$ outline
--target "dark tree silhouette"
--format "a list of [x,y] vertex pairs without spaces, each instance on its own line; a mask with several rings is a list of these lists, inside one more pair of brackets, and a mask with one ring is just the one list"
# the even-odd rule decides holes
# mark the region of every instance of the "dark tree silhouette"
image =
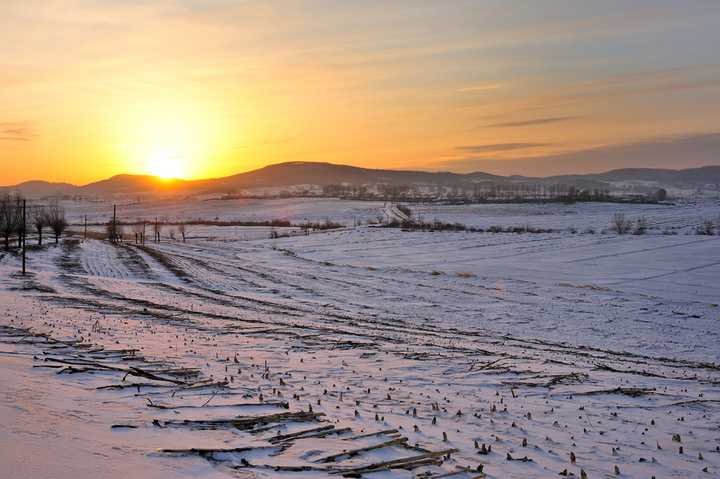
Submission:
[[12,234],[17,232],[19,228],[22,229],[22,196],[19,194],[12,194],[8,191],[2,191],[0,194],[0,234],[4,240],[4,247],[6,251],[10,249],[9,239]]
[[48,225],[47,212],[44,206],[36,206],[30,210],[30,221],[34,226],[38,233],[38,245],[42,245],[42,237],[43,229]]
[[648,227],[647,220],[645,216],[643,216],[637,219],[637,225],[634,231],[635,236],[636,235],[642,235],[646,233]]
[[26,225],[23,216],[24,213],[23,208],[23,198],[19,193],[14,196],[13,214],[14,216],[13,222],[14,226],[14,232],[17,236],[17,247],[22,249],[24,240],[26,233]]
[[55,242],[59,243],[59,238],[66,229],[68,225],[68,223],[66,219],[65,208],[60,206],[56,201],[47,208],[47,223],[55,237]]
[[632,222],[626,218],[624,213],[618,213],[613,214],[613,220],[612,222],[613,228],[616,233],[621,235],[630,232],[632,226]]

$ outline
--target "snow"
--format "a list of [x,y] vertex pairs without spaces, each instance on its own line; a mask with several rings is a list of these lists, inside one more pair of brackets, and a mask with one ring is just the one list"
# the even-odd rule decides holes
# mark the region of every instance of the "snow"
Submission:
[[[614,477],[616,466],[623,477],[700,477],[717,473],[720,465],[720,347],[719,237],[693,234],[706,219],[720,218],[720,206],[712,201],[674,205],[412,205],[413,215],[476,227],[529,225],[554,232],[517,234],[459,231],[405,231],[367,226],[352,228],[353,218],[374,219],[392,210],[384,203],[294,199],[237,201],[167,201],[158,215],[221,220],[330,219],[347,224],[345,229],[269,239],[268,229],[208,225],[213,234],[190,235],[187,241],[116,245],[76,235],[28,252],[28,275],[21,276],[18,256],[0,252],[0,388],[5,399],[0,405],[0,468],[10,477],[337,477],[328,473],[438,452],[437,460],[410,470],[363,472],[361,477],[436,477],[453,472],[457,478],[555,477],[559,474]],[[610,234],[611,217],[619,208],[630,218],[645,216],[651,228],[646,236]],[[106,218],[108,204],[67,203],[72,217]],[[152,218],[157,212],[147,203],[123,207],[126,214]],[[240,422],[265,416],[258,424]],[[330,456],[367,448],[353,455]]]
[[2,348],[2,379],[0,389],[4,401],[0,406],[2,453],[0,461],[3,477],[26,477],[47,478],[70,477],[138,477],[161,478],[172,474],[177,477],[226,477],[213,469],[206,461],[190,456],[174,462],[164,457],[151,457],[145,451],[152,451],[161,441],[164,445],[175,439],[162,437],[158,434],[129,435],[126,431],[109,429],[110,422],[134,416],[131,411],[114,400],[103,401],[93,391],[74,380],[66,381],[53,373],[33,369],[29,356],[15,354],[14,348]]

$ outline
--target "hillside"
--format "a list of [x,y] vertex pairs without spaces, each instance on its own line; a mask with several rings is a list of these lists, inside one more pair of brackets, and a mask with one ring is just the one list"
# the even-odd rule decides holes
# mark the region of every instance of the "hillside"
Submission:
[[483,173],[462,174],[447,172],[431,172],[371,169],[325,163],[303,162],[289,162],[268,166],[260,169],[215,180],[204,180],[196,183],[210,189],[224,188],[229,189],[261,187],[287,187],[297,185],[315,185],[340,184],[344,183],[356,185],[378,184],[401,185],[405,184],[440,185],[450,186],[482,181],[507,181],[504,177]]
[[630,168],[614,170],[599,174],[554,176],[543,178],[531,178],[514,175],[505,177],[479,172],[464,174],[454,173],[371,169],[326,163],[306,162],[288,162],[226,177],[189,181],[178,179],[165,179],[148,175],[117,175],[108,179],[77,187],[66,183],[52,183],[41,181],[30,181],[8,188],[22,192],[26,197],[37,198],[47,196],[67,195],[74,196],[132,194],[146,192],[181,191],[198,191],[222,193],[253,188],[287,188],[299,185],[313,185],[348,184],[356,186],[371,185],[398,185],[460,187],[471,189],[477,184],[493,182],[502,183],[563,184],[585,189],[604,189],[615,183],[650,182],[659,187],[694,188],[708,185],[720,185],[720,166],[709,166],[684,170]]
[[37,180],[32,180],[10,187],[10,189],[19,191],[28,197],[38,198],[46,196],[54,196],[73,195],[78,187],[68,183],[55,183]]
[[166,180],[156,176],[146,175],[133,175],[123,174],[114,176],[108,179],[78,187],[75,194],[81,195],[102,194],[123,194],[148,191],[167,191],[171,190],[184,189],[189,182],[179,179],[170,179]]

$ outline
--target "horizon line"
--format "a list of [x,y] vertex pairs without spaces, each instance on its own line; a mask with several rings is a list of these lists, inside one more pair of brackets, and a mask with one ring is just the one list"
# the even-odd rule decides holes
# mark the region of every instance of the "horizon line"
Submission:
[[12,185],[0,185],[0,189],[9,189],[35,182],[47,183],[51,185],[66,185],[77,188],[81,188],[113,179],[119,177],[148,178],[160,183],[191,183],[204,181],[221,180],[235,176],[258,171],[275,166],[295,164],[321,164],[342,167],[356,168],[360,170],[436,174],[450,174],[462,176],[467,176],[480,174],[509,179],[515,177],[531,179],[543,179],[578,176],[590,176],[601,175],[617,171],[628,170],[647,170],[670,171],[678,172],[713,167],[720,167],[720,165],[707,164],[702,166],[687,168],[634,167],[618,168],[595,173],[572,173],[544,176],[531,176],[518,174],[502,175],[485,172],[480,170],[464,173],[448,170],[425,170],[409,168],[407,169],[373,168],[359,167],[352,165],[338,163],[303,161],[288,161],[275,163],[251,170],[219,177],[210,177],[190,179],[178,178],[165,178],[157,175],[138,173],[120,173],[101,179],[84,184],[75,184],[62,181],[55,182],[41,179],[28,180]]

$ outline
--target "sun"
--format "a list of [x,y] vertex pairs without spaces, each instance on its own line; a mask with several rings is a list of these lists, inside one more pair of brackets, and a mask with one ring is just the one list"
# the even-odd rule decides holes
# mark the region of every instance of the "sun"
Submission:
[[149,174],[165,179],[178,178],[182,179],[185,175],[185,159],[184,157],[166,153],[154,153],[148,160],[148,165],[147,165]]

